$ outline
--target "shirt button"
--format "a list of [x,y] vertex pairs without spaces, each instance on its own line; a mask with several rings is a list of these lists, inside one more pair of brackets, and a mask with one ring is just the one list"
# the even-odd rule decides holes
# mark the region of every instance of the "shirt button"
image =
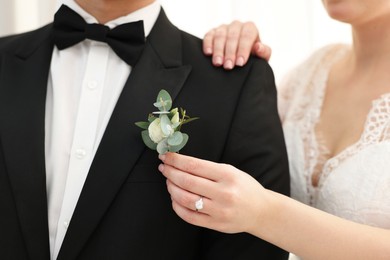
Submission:
[[64,228],[67,229],[69,225],[69,221],[64,221],[63,224],[64,224]]
[[88,81],[87,85],[90,90],[92,90],[96,89],[98,85],[97,81],[95,81],[91,80],[93,81]]
[[76,158],[81,159],[83,159],[86,155],[86,151],[83,149],[77,149],[75,153],[76,154]]

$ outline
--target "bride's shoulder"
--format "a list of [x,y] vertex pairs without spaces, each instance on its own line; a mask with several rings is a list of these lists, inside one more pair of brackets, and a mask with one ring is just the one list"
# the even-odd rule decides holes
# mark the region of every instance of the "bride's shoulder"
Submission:
[[281,117],[284,117],[290,105],[294,101],[304,102],[313,98],[313,96],[317,95],[319,88],[327,79],[328,71],[332,63],[339,57],[346,53],[350,47],[344,44],[331,44],[320,48],[317,50],[287,73],[278,84],[279,108]]
[[350,48],[350,46],[345,44],[329,44],[318,49],[288,72],[285,78],[282,82],[287,78],[289,82],[293,81],[295,77],[301,81],[306,78],[311,78],[316,75],[320,72],[325,70],[326,71],[330,66],[338,57],[342,57]]
[[322,47],[318,49],[311,54],[306,61],[307,62],[325,62],[333,60],[338,57],[344,55],[349,49],[350,51],[350,45],[344,44],[338,43],[340,44],[330,44]]
[[299,64],[296,67],[297,69],[302,68],[306,68],[321,65],[324,65],[330,63],[338,57],[342,56],[344,54],[349,50],[350,50],[350,46],[346,44],[330,44],[325,46],[324,46],[316,50]]

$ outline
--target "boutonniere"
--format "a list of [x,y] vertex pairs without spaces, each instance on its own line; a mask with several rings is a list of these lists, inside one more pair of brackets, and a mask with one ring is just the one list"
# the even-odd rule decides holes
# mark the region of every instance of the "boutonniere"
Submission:
[[172,98],[166,90],[161,90],[158,94],[156,101],[153,105],[160,110],[149,114],[147,122],[136,122],[135,124],[140,128],[144,129],[141,133],[142,139],[146,146],[153,150],[157,150],[158,154],[163,154],[167,152],[178,152],[185,146],[188,141],[189,137],[187,134],[181,132],[181,126],[198,118],[191,118],[186,114],[186,110],[177,108],[171,109],[172,105]]

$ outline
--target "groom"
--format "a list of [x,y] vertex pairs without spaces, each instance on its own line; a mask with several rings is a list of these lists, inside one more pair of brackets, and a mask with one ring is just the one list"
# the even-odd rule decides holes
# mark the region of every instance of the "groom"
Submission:
[[182,153],[210,160],[229,163],[251,174],[266,187],[285,194],[289,192],[288,166],[283,137],[277,113],[273,73],[264,60],[250,60],[246,67],[229,72],[211,66],[209,58],[203,56],[200,40],[179,30],[170,23],[158,3],[152,0],[66,0],[55,17],[55,22],[35,31],[0,39],[0,258],[21,260],[128,259],[200,260],[205,259],[287,259],[287,253],[263,241],[246,234],[229,235],[185,224],[173,211],[164,179],[157,169],[159,162],[156,152],[145,148],[141,138],[140,129],[133,123],[145,120],[160,89],[166,89],[172,96],[175,107],[184,107],[187,113],[201,118],[182,129],[191,137]]

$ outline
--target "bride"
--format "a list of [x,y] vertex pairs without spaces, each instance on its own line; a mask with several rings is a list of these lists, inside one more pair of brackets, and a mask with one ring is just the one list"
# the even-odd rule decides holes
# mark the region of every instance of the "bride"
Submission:
[[[292,199],[265,189],[248,175],[233,166],[215,163],[187,156],[169,153],[161,157],[160,171],[167,177],[167,186],[172,198],[173,210],[188,223],[230,233],[247,232],[266,240],[305,259],[390,259],[390,50],[390,0],[323,0],[324,7],[332,18],[352,25],[353,46],[335,44],[320,49],[302,64],[290,72],[279,89],[279,105],[290,162]],[[213,55],[213,63],[231,69],[235,65],[244,65],[251,51],[263,57],[269,57],[269,49],[260,44],[257,31],[251,23],[243,24],[236,22],[228,26],[222,26],[205,35],[204,51]]]

